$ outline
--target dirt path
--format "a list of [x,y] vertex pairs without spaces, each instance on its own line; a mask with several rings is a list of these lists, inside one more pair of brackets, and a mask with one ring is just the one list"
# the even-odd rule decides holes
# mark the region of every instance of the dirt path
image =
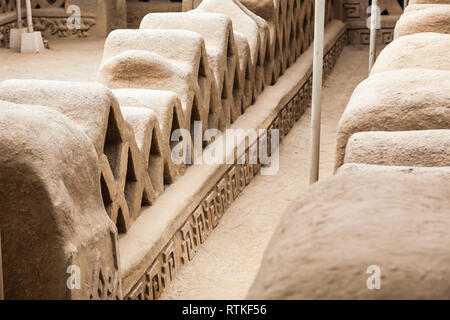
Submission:
[[[257,176],[227,211],[218,227],[210,236],[204,245],[200,247],[194,260],[179,271],[172,283],[162,295],[162,299],[243,299],[257,272],[265,249],[278,222],[280,216],[288,206],[308,185],[308,179],[310,135],[310,108],[304,116],[293,128],[280,146],[280,170],[277,176]],[[322,114],[322,141],[320,174],[323,179],[333,173],[336,130],[339,119],[355,86],[367,76],[368,47],[352,47],[346,46],[333,72],[325,83]]]

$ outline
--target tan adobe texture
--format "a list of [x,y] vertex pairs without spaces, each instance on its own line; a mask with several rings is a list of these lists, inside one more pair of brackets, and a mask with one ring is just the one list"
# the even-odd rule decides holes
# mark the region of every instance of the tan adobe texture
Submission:
[[450,34],[450,24],[448,23],[450,20],[450,5],[426,5],[422,10],[411,10],[403,14],[397,23],[395,28],[394,35],[395,39],[406,35],[424,32],[433,32]]
[[364,131],[395,131],[441,129],[450,129],[450,71],[415,69],[403,69],[378,73],[361,82],[355,90],[341,118],[338,129],[336,156],[336,169],[343,164],[347,142],[352,134]]
[[[450,240],[447,230],[450,199],[450,180],[432,175],[400,172],[368,169],[351,172],[343,172],[312,187],[292,204],[282,217],[265,253],[261,268],[247,298],[253,299],[449,299],[450,272],[447,267],[450,260],[447,248]],[[372,264],[380,267],[382,279],[381,290],[368,290],[367,281],[372,272],[366,273]]]

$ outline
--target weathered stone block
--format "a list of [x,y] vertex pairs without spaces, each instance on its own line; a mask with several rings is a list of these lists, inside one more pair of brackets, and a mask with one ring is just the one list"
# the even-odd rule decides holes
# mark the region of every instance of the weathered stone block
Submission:
[[388,71],[373,75],[358,85],[353,94],[341,118],[338,129],[336,157],[336,169],[343,164],[347,142],[350,136],[357,132],[370,131],[399,131],[441,129],[450,129],[450,71],[445,71],[418,69],[407,69],[403,70]]
[[395,39],[406,35],[424,32],[432,32],[450,34],[450,6],[446,5],[436,5],[434,6],[428,6],[420,10],[408,11],[403,14],[397,23],[394,32],[394,37]]
[[[447,266],[450,261],[450,255],[447,249],[450,244],[450,239],[447,235],[450,218],[448,214],[450,180],[433,176],[394,172],[390,170],[386,172],[342,172],[313,186],[302,196],[296,200],[284,214],[265,252],[261,267],[248,295],[247,299],[449,299],[450,272]],[[369,290],[376,282],[377,274],[380,280],[381,290]]]
[[[249,79],[254,80],[254,86],[253,90],[254,98],[260,93],[262,80],[260,77],[261,75],[257,73],[257,67],[265,65],[263,61],[260,61],[264,48],[261,43],[261,39],[259,31],[258,24],[247,14],[232,0],[205,0],[193,11],[200,12],[209,12],[226,14],[232,21],[234,33],[238,32],[243,35],[246,39],[249,45],[250,51],[250,74],[248,74]],[[243,52],[242,51],[242,47],[238,45],[239,58],[242,59]]]
[[115,299],[121,296],[121,285],[117,238],[117,229],[108,217],[104,208],[100,191],[100,171],[98,158],[92,142],[76,123],[59,112],[47,107],[14,104],[1,101],[0,106],[0,164],[2,168],[0,172],[0,228],[2,232],[2,247],[4,274],[5,294],[7,299]]
[[432,33],[419,33],[401,37],[397,39],[384,48],[379,55],[376,62],[373,67],[370,74],[372,75],[380,72],[398,69],[412,69],[416,68],[425,69],[450,70],[450,61],[449,57],[450,47],[450,34]]
[[450,166],[450,130],[423,130],[419,131],[407,131],[385,132],[381,131],[365,132],[360,132],[351,136],[347,144],[345,155],[344,163],[358,163],[397,166],[441,167],[444,166]]
[[[244,107],[243,95],[245,76],[241,74],[238,53],[234,38],[231,21],[226,15],[191,11],[187,13],[157,13],[149,14],[141,21],[140,29],[177,29],[186,30],[199,33],[204,39],[209,65],[213,71],[218,91],[218,95],[221,99],[224,113],[226,127],[236,119],[249,104]],[[212,123],[209,128],[218,128]]]

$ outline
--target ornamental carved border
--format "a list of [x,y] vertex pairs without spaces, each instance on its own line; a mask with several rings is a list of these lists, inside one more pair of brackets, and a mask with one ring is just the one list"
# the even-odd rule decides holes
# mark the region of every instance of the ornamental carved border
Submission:
[[[157,257],[129,292],[125,294],[125,299],[132,300],[156,300],[169,285],[178,270],[194,258],[198,249],[207,239],[210,233],[216,228],[226,211],[232,203],[260,171],[261,164],[248,164],[247,161],[243,164],[235,164],[218,180],[216,184],[207,194],[194,211],[190,215],[183,225],[174,235]],[[312,76],[310,75],[306,82],[294,96],[279,112],[268,128],[267,136],[271,137],[271,130],[280,129],[280,141],[286,136],[295,123],[300,119],[304,112],[310,105],[312,89]],[[345,31],[324,57],[324,77],[326,78],[332,71],[338,58],[347,42],[347,35]],[[241,156],[248,160],[250,150],[258,149],[251,145]],[[259,138],[256,143],[259,147]]]
[[33,18],[33,22],[35,30],[41,31],[44,37],[51,37],[56,36],[65,38],[70,37],[79,37],[81,38],[88,37],[96,24],[95,19],[91,18],[81,18],[80,24],[80,28],[73,29],[69,29],[67,25],[67,17],[37,17]]
[[[74,37],[84,38],[92,35],[96,22],[94,18],[81,18],[80,28],[70,30],[67,26],[67,17],[33,17],[34,30],[40,31],[45,38],[55,37],[55,36],[63,38]],[[9,40],[10,30],[16,27],[16,21],[4,25],[0,25],[0,47],[9,47]],[[25,21],[23,21],[23,22],[25,26]]]

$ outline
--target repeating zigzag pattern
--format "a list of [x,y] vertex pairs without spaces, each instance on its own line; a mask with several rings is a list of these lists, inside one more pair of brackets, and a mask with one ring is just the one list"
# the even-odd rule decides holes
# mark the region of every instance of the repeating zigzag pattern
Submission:
[[[313,36],[313,22],[314,4],[312,0],[272,0],[268,1],[244,0],[204,0],[197,9],[183,13],[160,13],[148,14],[143,20],[139,30],[117,30],[110,33],[105,44],[103,59],[98,74],[98,84],[17,80],[3,82],[0,86],[0,99],[16,103],[48,106],[57,110],[76,122],[82,130],[94,143],[100,161],[101,173],[101,192],[106,211],[121,233],[126,233],[139,215],[143,206],[150,206],[185,170],[185,165],[174,165],[171,155],[174,146],[170,138],[175,129],[185,129],[194,131],[194,121],[203,121],[203,131],[212,128],[223,130],[230,126],[258,97],[266,86],[273,85],[284,72],[311,44]],[[331,1],[327,1],[327,22],[331,21]]]
[[[139,30],[116,30],[109,35],[106,41],[102,64],[99,70],[98,81],[112,89],[120,105],[124,118],[135,134],[141,153],[141,163],[149,175],[149,196],[145,193],[141,204],[149,204],[183,173],[185,168],[175,166],[172,161],[170,136],[174,130],[181,128],[193,130],[194,121],[202,121],[204,130],[211,128],[224,129],[234,122],[257,98],[266,86],[274,84],[284,72],[312,44],[314,4],[311,0],[264,1],[204,0],[197,9],[183,13],[153,13],[146,16],[141,23]],[[125,222],[134,220],[138,212],[128,209],[120,209]],[[327,22],[331,21],[331,1],[327,1]],[[139,207],[138,200],[132,200],[133,209]],[[125,194],[124,199],[131,191],[119,187]],[[122,230],[126,232],[128,223],[124,223]],[[120,219],[115,222],[121,226]],[[152,165],[152,159],[158,163]],[[106,184],[105,191],[110,189]],[[170,99],[166,98],[173,93]]]

